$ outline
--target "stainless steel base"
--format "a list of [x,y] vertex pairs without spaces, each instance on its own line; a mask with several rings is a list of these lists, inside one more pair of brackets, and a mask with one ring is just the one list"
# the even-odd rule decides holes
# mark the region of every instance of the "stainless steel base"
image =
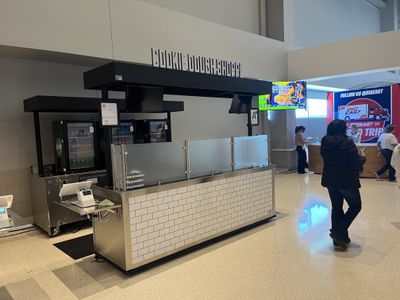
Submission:
[[40,177],[37,175],[30,175],[31,194],[33,215],[33,223],[38,227],[45,231],[50,236],[54,236],[60,234],[60,226],[87,219],[86,216],[81,216],[68,209],[56,204],[55,202],[59,201],[59,192],[63,183],[72,183],[92,179],[95,181],[104,176],[105,171],[101,170],[102,171],[96,171],[79,173],[45,177]]
[[[268,212],[232,228],[228,230],[221,230],[216,233],[201,239],[197,239],[180,247],[149,257],[137,262],[133,262],[132,258],[132,248],[135,243],[131,235],[131,221],[135,214],[134,208],[130,204],[130,198],[155,193],[164,192],[173,189],[189,187],[198,184],[260,172],[268,171],[272,172],[272,167],[264,167],[237,171],[206,177],[146,188],[125,192],[107,190],[102,188],[95,187],[93,190],[95,196],[109,199],[116,203],[122,203],[122,210],[117,213],[111,213],[101,218],[93,218],[94,234],[94,249],[97,254],[110,261],[124,271],[129,271],[168,256],[228,233],[272,217],[275,215],[274,187],[274,179],[272,174],[272,189],[268,191],[270,199],[272,198],[272,207]],[[168,233],[164,237],[168,239]]]

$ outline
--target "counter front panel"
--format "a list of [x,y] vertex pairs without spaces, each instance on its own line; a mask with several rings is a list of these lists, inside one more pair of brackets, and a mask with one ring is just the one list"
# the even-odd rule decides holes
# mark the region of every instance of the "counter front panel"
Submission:
[[122,211],[115,214],[110,214],[102,220],[94,217],[94,247],[96,253],[111,261],[124,270],[128,271],[227,233],[258,222],[274,216],[275,212],[273,172],[271,166],[260,168],[255,168],[173,183],[126,192],[111,191],[94,186],[94,194],[98,197],[106,197],[122,205]]
[[[376,144],[358,144],[357,147],[360,151],[364,151],[367,160],[364,166],[363,172],[361,173],[361,177],[368,178],[375,178],[375,172],[381,168],[385,163],[384,157],[380,154]],[[312,144],[308,146],[308,150],[309,170],[317,174],[321,174],[323,170],[323,162],[322,158],[320,154],[320,144]]]
[[132,257],[132,265],[139,265],[163,255],[175,252],[192,244],[196,244],[222,234],[253,223],[271,215],[273,211],[272,182],[272,170],[248,174],[180,188],[176,188],[157,193],[138,196],[129,198]]

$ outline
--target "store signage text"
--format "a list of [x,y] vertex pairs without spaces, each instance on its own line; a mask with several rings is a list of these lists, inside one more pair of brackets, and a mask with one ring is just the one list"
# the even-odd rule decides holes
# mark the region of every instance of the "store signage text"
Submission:
[[175,70],[194,72],[206,74],[235,77],[241,77],[241,63],[233,62],[221,59],[211,58],[201,56],[185,54],[181,52],[163,50],[151,48],[151,54],[152,66],[157,67]]
[[371,90],[367,90],[351,92],[340,93],[340,98],[357,97],[361,96],[378,95],[383,93],[383,89],[375,89]]

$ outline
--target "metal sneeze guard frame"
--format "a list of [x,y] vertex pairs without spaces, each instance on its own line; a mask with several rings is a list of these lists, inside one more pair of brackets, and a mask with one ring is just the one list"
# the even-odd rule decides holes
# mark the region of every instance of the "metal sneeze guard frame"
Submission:
[[[155,186],[200,177],[211,176],[227,172],[233,172],[239,170],[252,168],[269,166],[269,138],[266,134],[265,135],[249,136],[199,140],[186,140],[179,142],[158,143],[144,144],[132,144],[112,145],[113,187],[114,190],[126,191],[144,187]],[[220,157],[225,162],[218,168],[206,169],[202,168],[207,162],[207,157],[214,157],[215,156]],[[155,168],[150,170],[153,177],[157,174],[168,172],[168,176],[161,176],[156,179],[152,178],[148,180],[143,172],[149,165]],[[133,176],[133,188],[129,187],[128,178]],[[214,158],[210,165],[214,165],[221,161]],[[143,170],[136,170],[138,164],[143,166]],[[193,166],[199,167],[200,170],[194,169],[193,171]],[[178,169],[172,170],[179,163]],[[204,154],[201,150],[210,151]],[[174,176],[169,176],[175,170]],[[178,153],[178,149],[183,150]],[[230,157],[229,162],[226,157]],[[175,164],[171,162],[175,160]],[[154,156],[150,157],[152,153]]]

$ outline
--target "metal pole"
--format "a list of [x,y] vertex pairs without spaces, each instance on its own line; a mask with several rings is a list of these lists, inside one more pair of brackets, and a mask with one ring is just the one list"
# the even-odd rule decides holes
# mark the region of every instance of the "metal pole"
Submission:
[[231,137],[231,162],[232,172],[236,171],[235,170],[235,137]]
[[172,142],[172,136],[171,119],[171,112],[167,112],[167,124],[168,128],[167,133],[167,142]]
[[[104,128],[105,148],[105,156],[106,176],[106,187],[111,188],[113,187],[112,164],[112,155],[111,151],[112,137],[112,130],[109,126]],[[102,99],[104,100],[108,100],[108,90],[105,86],[102,89]]]
[[[115,169],[113,166],[112,171],[112,175],[114,180],[113,181],[113,190],[116,190],[117,186],[116,179],[117,178],[115,173]],[[112,158],[111,156],[112,161],[112,165],[115,166],[115,159],[114,161],[115,155],[115,145],[112,144],[111,146]],[[119,177],[118,178],[119,180]]]
[[39,176],[43,177],[44,175],[44,171],[43,160],[42,151],[41,134],[40,125],[39,112],[35,111],[34,113],[33,111],[34,117],[34,124],[35,130],[36,146],[37,156],[38,172]]
[[248,127],[248,136],[252,136],[253,135],[252,131],[251,118],[251,107],[252,106],[248,105],[247,113],[248,121],[247,119],[248,123],[247,125]]
[[126,145],[122,144],[121,147],[121,161],[122,179],[123,191],[127,191],[127,183],[126,160],[127,154]]
[[190,179],[190,175],[191,171],[190,168],[189,145],[189,141],[187,140],[184,141],[184,145],[185,163],[186,168],[185,172],[186,174],[186,179],[188,180]]

